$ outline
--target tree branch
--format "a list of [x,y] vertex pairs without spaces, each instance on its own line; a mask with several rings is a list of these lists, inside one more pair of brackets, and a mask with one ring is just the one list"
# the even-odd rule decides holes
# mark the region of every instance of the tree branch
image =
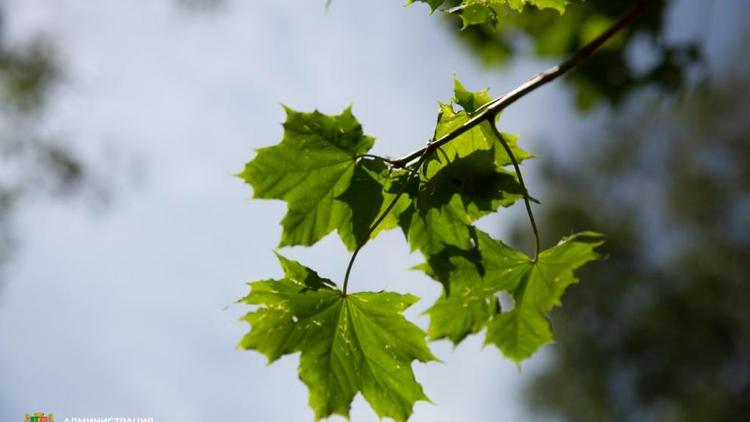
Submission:
[[579,65],[588,58],[619,31],[626,27],[652,3],[662,0],[640,0],[633,7],[604,32],[592,41],[577,51],[562,63],[536,75],[518,87],[504,95],[493,100],[481,107],[468,121],[451,132],[429,143],[428,145],[398,159],[390,160],[392,164],[398,167],[404,167],[421,156],[427,151],[432,151],[460,136],[486,120],[493,124],[496,116],[503,110],[527,94],[547,83],[558,78]]
[[388,159],[368,154],[360,155],[363,157],[380,159],[398,168],[407,168],[414,160],[418,160],[415,166],[414,172],[410,172],[405,183],[380,216],[370,227],[366,236],[356,247],[349,261],[345,274],[342,292],[342,296],[346,296],[352,268],[357,256],[360,251],[369,240],[371,235],[395,205],[413,176],[419,169],[429,155],[444,145],[486,120],[489,122],[499,141],[503,146],[511,159],[523,191],[525,205],[535,237],[535,253],[532,262],[537,262],[540,248],[539,234],[530,204],[534,199],[530,197],[524,183],[518,163],[509,146],[496,127],[495,122],[498,113],[522,97],[549,82],[561,76],[579,65],[590,56],[613,36],[622,29],[629,25],[649,4],[660,0],[640,0],[624,15],[603,33],[575,53],[561,64],[536,75],[523,84],[506,94],[491,101],[479,108],[469,120],[453,131],[436,140],[434,138],[424,147],[398,159]]

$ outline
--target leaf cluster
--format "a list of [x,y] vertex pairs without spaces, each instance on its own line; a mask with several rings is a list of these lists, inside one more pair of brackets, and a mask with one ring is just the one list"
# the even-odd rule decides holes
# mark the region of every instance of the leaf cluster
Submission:
[[[667,25],[670,2],[655,2],[631,25],[611,39],[599,52],[566,78],[573,92],[575,104],[580,111],[587,111],[600,104],[618,105],[634,93],[644,88],[654,88],[666,94],[676,94],[689,80],[688,75],[698,76],[704,64],[700,44],[692,41],[674,40],[664,35]],[[531,54],[542,59],[553,60],[569,56],[593,39],[634,4],[633,0],[586,0],[568,2],[563,16],[552,8],[526,7],[522,14],[508,7],[495,8],[493,18],[468,25],[465,17],[455,13],[443,13],[448,29],[468,52],[484,65],[493,67],[504,66],[520,54]],[[646,63],[632,61],[632,50],[647,52],[651,59]],[[445,11],[455,10],[444,6]]]
[[[435,360],[424,340],[448,339],[457,344],[469,335],[486,329],[486,344],[495,344],[505,356],[519,363],[553,339],[547,313],[559,304],[566,287],[577,282],[573,272],[582,265],[599,257],[595,249],[603,240],[597,233],[583,233],[563,239],[557,246],[530,257],[474,227],[475,221],[528,196],[519,176],[508,166],[534,157],[518,145],[517,137],[497,132],[492,121],[482,121],[439,148],[429,148],[415,161],[402,165],[396,161],[369,154],[375,139],[366,135],[349,108],[338,115],[300,112],[287,108],[283,139],[276,145],[260,149],[239,175],[253,188],[255,198],[284,200],[289,208],[281,222],[283,230],[279,246],[311,245],[334,231],[355,255],[365,244],[384,230],[399,228],[412,249],[421,253],[426,261],[417,267],[443,286],[443,295],[425,312],[431,319],[426,333],[401,315],[418,298],[389,292],[347,293],[348,272],[342,288],[307,267],[278,255],[285,277],[250,283],[251,292],[241,301],[256,307],[243,318],[252,328],[239,347],[260,351],[272,361],[286,354],[301,352],[300,377],[310,390],[310,402],[317,419],[336,414],[347,416],[354,396],[360,392],[380,417],[407,420],[416,401],[428,400],[411,369],[411,362]],[[453,101],[440,104],[434,139],[455,131],[492,100],[487,90],[472,93],[455,79]],[[497,296],[504,291],[514,298],[513,308],[502,309]]]
[[498,16],[502,16],[506,8],[510,8],[517,12],[523,12],[526,5],[534,6],[539,9],[552,9],[562,14],[570,0],[462,0],[458,1],[452,0],[411,0],[406,4],[411,4],[417,2],[427,3],[433,12],[439,8],[448,13],[453,14],[459,17],[463,23],[464,28],[472,26],[485,24],[494,25],[498,24]]

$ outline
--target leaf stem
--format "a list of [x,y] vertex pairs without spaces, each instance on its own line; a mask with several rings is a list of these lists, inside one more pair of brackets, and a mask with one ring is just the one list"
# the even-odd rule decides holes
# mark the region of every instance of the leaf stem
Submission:
[[494,125],[494,118],[498,113],[529,93],[551,81],[556,79],[582,63],[619,31],[628,26],[638,16],[642,13],[649,4],[662,0],[641,0],[606,30],[596,38],[577,51],[562,63],[534,76],[521,85],[502,96],[496,98],[478,109],[472,117],[462,125],[424,147],[397,159],[391,160],[392,165],[399,167],[404,167],[419,157],[427,150],[431,148],[437,148],[451,141],[486,120]]
[[531,198],[526,187],[519,164],[510,147],[502,134],[497,128],[495,123],[491,121],[490,125],[494,133],[504,148],[511,160],[523,192],[523,197],[526,209],[533,232],[535,241],[535,246],[534,255],[531,262],[537,262],[540,251],[540,237],[537,225],[531,207]]
[[433,149],[426,147],[424,151],[413,169],[409,169],[409,174],[397,193],[379,217],[370,227],[366,235],[360,243],[356,247],[348,263],[344,279],[342,291],[342,296],[346,297],[350,274],[354,263],[359,252],[369,240],[371,235],[387,216],[405,191],[407,186],[411,181],[414,175],[417,174],[425,159]]

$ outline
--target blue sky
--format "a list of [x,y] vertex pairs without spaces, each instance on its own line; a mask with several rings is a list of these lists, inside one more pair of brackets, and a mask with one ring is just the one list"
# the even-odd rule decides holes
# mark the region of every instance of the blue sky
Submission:
[[[513,87],[546,64],[525,60],[504,72],[484,70],[464,52],[422,4],[405,9],[399,1],[336,0],[327,12],[320,1],[228,2],[213,12],[195,13],[167,1],[8,0],[5,31],[14,43],[41,31],[58,46],[66,77],[51,99],[41,131],[65,138],[105,178],[117,179],[114,203],[105,214],[94,213],[84,206],[40,200],[25,204],[17,223],[23,239],[20,252],[7,269],[7,282],[0,296],[0,381],[0,420],[19,422],[26,411],[54,412],[56,418],[90,416],[150,416],[159,421],[203,421],[236,418],[259,421],[310,420],[306,389],[296,376],[297,356],[286,357],[268,367],[260,354],[234,349],[247,327],[236,320],[248,309],[231,304],[246,292],[245,282],[280,275],[272,250],[279,240],[283,202],[249,200],[251,191],[233,176],[253,154],[253,149],[278,142],[281,136],[282,102],[296,109],[337,113],[350,104],[368,134],[377,137],[374,153],[397,156],[422,145],[432,132],[438,100],[450,99],[454,73],[470,88],[490,87],[496,95]],[[415,364],[416,375],[435,404],[419,403],[413,421],[489,421],[526,419],[520,400],[520,387],[548,356],[542,352],[519,369],[492,348],[482,349],[481,338],[472,338],[454,350],[446,341],[432,344],[442,363]],[[423,328],[428,320],[418,315],[440,294],[440,286],[408,268],[419,262],[395,230],[381,236],[361,253],[350,286],[355,290],[391,290],[416,293],[424,298],[407,314]],[[560,84],[531,95],[503,115],[504,130],[516,133],[543,159],[556,149],[539,141],[581,124]],[[341,278],[349,255],[333,235],[312,248],[293,248],[283,251],[336,281]],[[499,218],[482,221],[483,228],[497,233],[522,210],[510,210]],[[377,419],[361,397],[356,398],[351,419],[361,421]],[[690,36],[695,25],[675,25],[674,36]],[[697,2],[679,2],[686,11]],[[733,20],[719,12],[719,22]]]

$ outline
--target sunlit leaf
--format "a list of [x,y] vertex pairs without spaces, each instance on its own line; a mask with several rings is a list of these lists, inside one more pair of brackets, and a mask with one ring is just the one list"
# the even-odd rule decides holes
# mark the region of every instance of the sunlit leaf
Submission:
[[[578,282],[573,272],[586,263],[601,258],[594,248],[602,244],[602,236],[594,233],[583,233],[566,238],[552,249],[541,252],[537,262],[528,264],[524,273],[515,288],[511,290],[515,305],[512,310],[496,315],[489,323],[485,342],[497,345],[505,356],[518,362],[531,356],[543,345],[552,342],[553,338],[547,314],[554,306],[561,306],[561,299],[567,287]],[[515,283],[515,279],[509,278],[506,282]],[[497,280],[501,285],[504,281]]]
[[[251,291],[241,302],[257,306],[256,310],[247,314],[243,319],[250,324],[251,330],[239,343],[240,348],[258,350],[272,362],[284,355],[300,352],[299,376],[309,389],[309,404],[314,409],[316,420],[336,414],[348,417],[352,400],[360,392],[379,417],[389,417],[397,421],[405,421],[410,415],[415,402],[428,400],[420,384],[416,382],[411,366],[413,361],[427,362],[436,359],[427,347],[424,332],[403,317],[402,312],[418,300],[415,296],[386,292],[364,292],[345,295],[334,287],[330,280],[321,279],[311,270],[294,261],[278,256],[286,273],[282,279],[250,282]],[[310,289],[310,279],[315,280],[316,289]]]
[[539,9],[553,9],[562,14],[570,0],[462,0],[456,4],[447,0],[411,0],[406,3],[411,4],[417,2],[428,3],[433,12],[442,6],[446,7],[446,11],[458,15],[462,20],[464,28],[474,25],[488,24],[493,25],[497,24],[499,11],[504,7],[508,7],[519,12],[523,11],[526,5],[536,6]]
[[[428,255],[432,255],[449,245],[463,249],[470,248],[469,225],[481,217],[495,212],[498,208],[511,205],[522,197],[522,190],[514,173],[503,168],[512,162],[487,122],[483,122],[459,136],[433,153],[424,164],[418,188],[412,190],[413,202],[400,216],[400,224],[413,250],[419,250]],[[436,130],[436,138],[452,132],[470,119],[470,115],[491,100],[488,90],[473,92],[466,89],[456,78],[454,84],[454,102],[464,110],[455,111],[452,105],[442,104]],[[533,156],[517,146],[516,138],[511,135],[504,135],[517,160],[521,161]]]
[[[469,335],[477,333],[487,326],[486,342],[496,344],[505,356],[518,362],[530,356],[543,345],[553,341],[547,314],[554,306],[559,306],[563,293],[568,286],[577,282],[573,272],[586,263],[601,258],[594,249],[602,243],[602,236],[588,231],[564,239],[556,246],[541,253],[535,263],[527,255],[510,247],[478,230],[472,229],[473,249],[446,248],[418,267],[447,287],[445,293],[426,313],[432,318],[428,333],[431,339],[447,338],[457,344]],[[513,309],[500,313],[496,295],[503,291],[511,294],[514,300]]]
[[254,198],[281,199],[288,203],[288,211],[282,222],[283,230],[280,246],[299,245],[312,245],[333,230],[338,229],[347,246],[352,250],[366,231],[366,223],[379,208],[382,199],[379,195],[381,179],[372,176],[373,172],[369,167],[358,165],[372,161],[358,159],[372,147],[374,139],[364,134],[362,128],[349,109],[336,116],[329,116],[319,112],[303,113],[286,108],[287,118],[284,124],[284,137],[278,145],[259,149],[255,158],[247,164],[239,176],[254,188]]

